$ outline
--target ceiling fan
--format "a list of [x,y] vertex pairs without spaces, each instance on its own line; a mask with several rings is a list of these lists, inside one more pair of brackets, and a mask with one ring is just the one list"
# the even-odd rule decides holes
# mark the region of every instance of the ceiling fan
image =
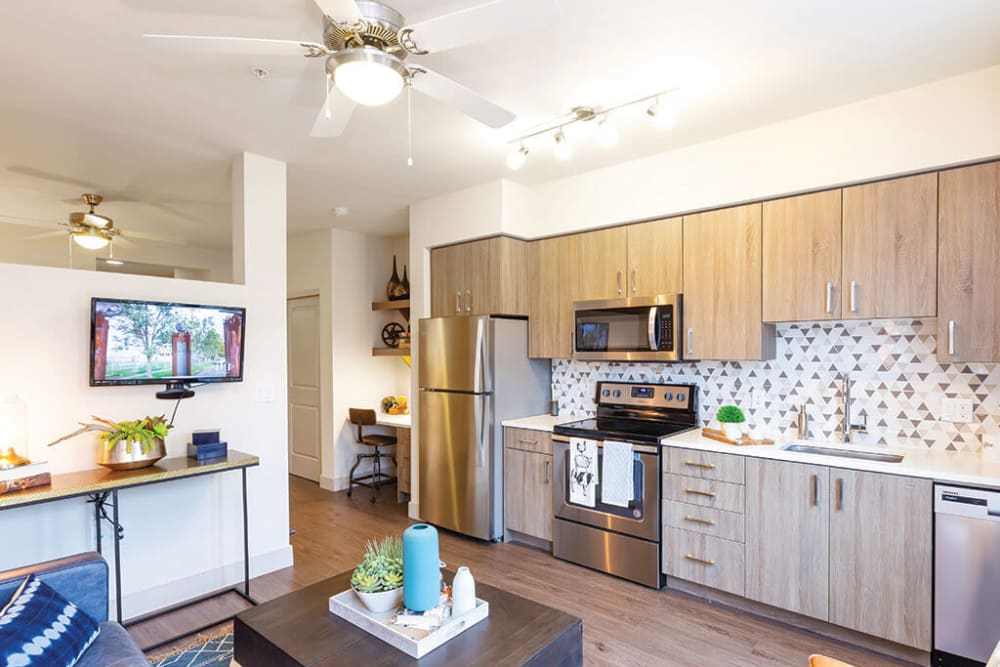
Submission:
[[496,0],[409,25],[401,13],[388,5],[375,0],[314,0],[324,14],[323,43],[288,40],[211,36],[145,34],[146,38],[172,40],[201,52],[249,55],[283,55],[325,58],[327,96],[311,131],[313,137],[337,137],[343,132],[356,105],[377,106],[391,102],[407,86],[458,109],[472,118],[492,128],[502,127],[514,120],[515,114],[485,98],[459,83],[419,65],[406,62],[409,56],[420,56],[487,41],[539,27],[557,16],[555,0]]

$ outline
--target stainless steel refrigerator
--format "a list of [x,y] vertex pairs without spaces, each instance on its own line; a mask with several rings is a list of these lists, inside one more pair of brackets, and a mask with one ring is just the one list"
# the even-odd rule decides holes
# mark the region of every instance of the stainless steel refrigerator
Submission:
[[502,420],[548,412],[550,396],[551,366],[548,360],[528,359],[527,320],[484,316],[421,319],[418,330],[419,397],[418,401],[419,493],[419,512],[424,522],[484,540],[499,540],[503,535],[503,457]]

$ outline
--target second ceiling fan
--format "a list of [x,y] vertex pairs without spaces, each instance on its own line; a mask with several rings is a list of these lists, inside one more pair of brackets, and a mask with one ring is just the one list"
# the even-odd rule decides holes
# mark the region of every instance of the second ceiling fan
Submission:
[[147,38],[173,40],[199,50],[226,54],[303,56],[311,58],[324,58],[327,78],[327,98],[316,119],[310,135],[317,137],[337,137],[343,132],[356,105],[379,106],[395,99],[406,85],[459,110],[474,119],[492,128],[502,127],[514,120],[516,115],[455,81],[421,66],[406,62],[409,57],[441,52],[518,33],[554,20],[556,13],[555,0],[496,0],[407,26],[403,15],[388,5],[374,0],[314,0],[324,14],[323,42],[234,37],[146,34]]

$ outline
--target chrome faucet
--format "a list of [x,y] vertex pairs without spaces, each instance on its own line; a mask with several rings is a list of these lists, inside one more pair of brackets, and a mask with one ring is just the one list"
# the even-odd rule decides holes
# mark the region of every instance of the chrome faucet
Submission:
[[867,433],[867,419],[865,415],[859,416],[859,423],[856,424],[852,423],[851,414],[852,399],[851,396],[851,382],[848,376],[844,375],[842,378],[842,388],[844,400],[844,410],[842,424],[843,443],[853,444],[854,440],[854,434],[859,433],[863,434]]

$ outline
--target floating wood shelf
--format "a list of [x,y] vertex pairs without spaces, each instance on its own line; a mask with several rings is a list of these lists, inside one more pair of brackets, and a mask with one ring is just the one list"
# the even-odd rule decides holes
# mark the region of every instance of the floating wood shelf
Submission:
[[404,348],[372,347],[372,356],[385,356],[406,357],[411,355],[411,348]]
[[372,311],[387,310],[410,310],[410,299],[405,300],[372,302]]

